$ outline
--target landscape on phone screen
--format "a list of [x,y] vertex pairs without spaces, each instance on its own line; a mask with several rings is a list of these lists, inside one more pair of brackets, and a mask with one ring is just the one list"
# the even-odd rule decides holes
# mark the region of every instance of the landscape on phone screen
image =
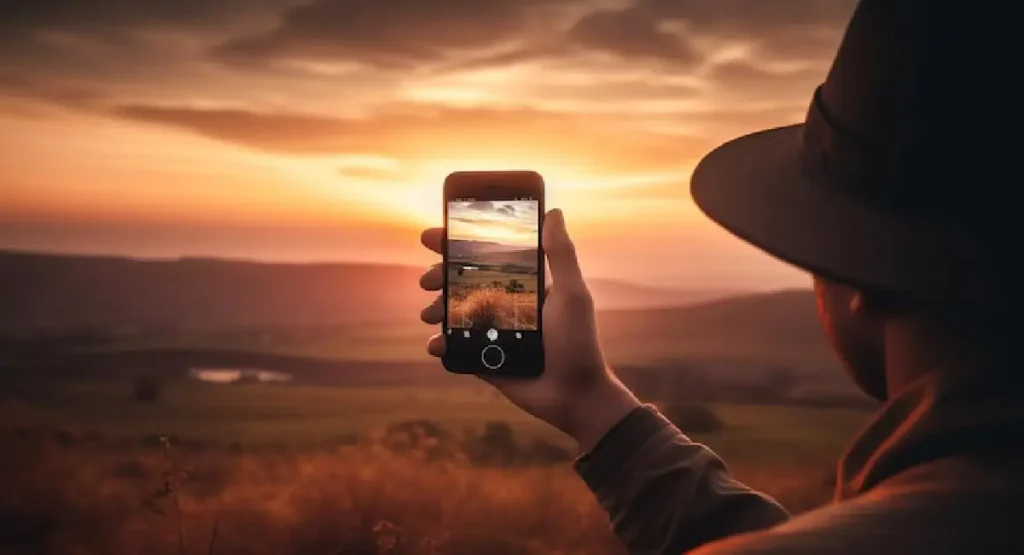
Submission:
[[536,330],[538,317],[539,260],[538,255],[539,227],[538,200],[489,200],[485,201],[453,201],[448,204],[448,261],[447,265],[448,301],[448,325],[454,329]]

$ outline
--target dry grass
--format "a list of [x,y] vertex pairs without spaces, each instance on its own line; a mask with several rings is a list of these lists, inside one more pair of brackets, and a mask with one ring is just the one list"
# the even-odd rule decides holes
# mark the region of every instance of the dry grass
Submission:
[[0,517],[5,529],[0,539],[0,552],[118,555],[178,553],[179,533],[184,540],[183,553],[207,553],[216,522],[216,554],[253,553],[296,554],[387,553],[387,544],[398,541],[392,553],[499,554],[566,553],[618,553],[601,515],[588,494],[563,468],[506,470],[471,468],[457,462],[428,462],[411,455],[399,456],[372,446],[352,447],[329,453],[296,456],[206,455],[196,461],[189,479],[178,484],[177,503],[182,514],[180,528],[173,509],[154,509],[148,500],[163,487],[166,463],[158,454],[118,454],[62,448],[48,441],[24,440],[15,445],[6,437],[0,467],[5,478],[0,488]]
[[[22,431],[4,433],[0,455],[0,553],[107,554],[208,554],[214,541],[217,555],[250,553],[299,554],[517,554],[621,553],[595,500],[565,465],[547,468],[493,469],[471,467],[462,460],[430,461],[418,451],[398,455],[376,444],[345,447],[323,453],[260,455],[218,453],[161,455],[160,449],[115,452],[83,446],[62,445],[58,437]],[[828,498],[827,467],[754,468],[738,464],[732,470],[749,484],[774,495],[796,513],[820,504]],[[173,501],[155,493],[166,489],[169,474],[174,476]]]
[[497,328],[502,329],[535,329],[537,324],[537,293],[513,293],[497,288],[467,288],[451,291],[449,295],[449,321],[458,327],[460,322],[472,322],[472,326],[464,326],[479,329]]
[[[150,447],[66,431],[61,422],[21,404],[0,405],[0,554],[111,555],[237,554],[316,555],[622,554],[610,531],[605,514],[565,462],[549,467],[483,468],[470,464],[470,452],[454,450],[438,461],[438,433],[424,435],[418,427],[394,426],[400,433],[369,436],[359,444],[311,452],[232,453],[227,451],[188,452],[161,442]],[[735,461],[729,468],[743,481],[776,497],[795,514],[822,504],[831,494],[832,461],[803,457],[782,462]]]

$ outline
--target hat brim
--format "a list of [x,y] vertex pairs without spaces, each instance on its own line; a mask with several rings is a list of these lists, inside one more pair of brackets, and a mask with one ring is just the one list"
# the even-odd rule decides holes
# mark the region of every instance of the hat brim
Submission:
[[913,221],[871,206],[834,184],[816,182],[803,171],[800,156],[803,125],[799,124],[754,133],[725,143],[705,156],[694,171],[691,181],[691,194],[698,207],[711,219],[738,237],[780,259],[822,277],[862,287],[923,298],[942,299],[951,296],[971,296],[979,290],[976,253],[955,231],[927,222]]

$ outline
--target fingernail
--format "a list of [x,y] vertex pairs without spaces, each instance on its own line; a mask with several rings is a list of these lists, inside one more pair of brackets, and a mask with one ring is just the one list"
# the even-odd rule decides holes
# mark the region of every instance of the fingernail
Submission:
[[559,222],[564,223],[564,215],[561,209],[555,208],[550,211],[547,218],[555,218]]

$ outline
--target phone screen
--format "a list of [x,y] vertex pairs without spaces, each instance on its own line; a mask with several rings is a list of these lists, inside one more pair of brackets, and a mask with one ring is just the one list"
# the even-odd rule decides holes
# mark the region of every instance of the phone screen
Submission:
[[544,284],[540,239],[542,200],[537,194],[512,188],[503,192],[456,196],[446,199],[446,330],[449,369],[456,372],[526,374],[539,373],[542,365],[541,351],[541,303]]

